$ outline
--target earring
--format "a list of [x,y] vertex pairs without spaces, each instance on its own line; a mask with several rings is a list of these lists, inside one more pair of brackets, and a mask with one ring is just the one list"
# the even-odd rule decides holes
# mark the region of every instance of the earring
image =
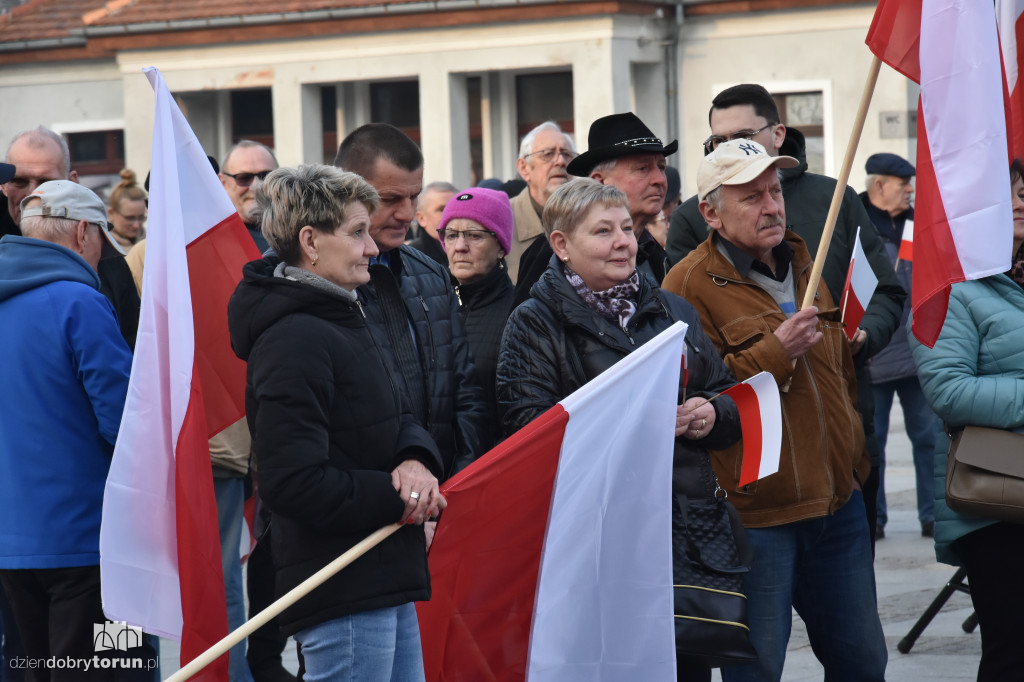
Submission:
[[569,261],[569,256],[567,255],[562,258],[563,262],[568,263]]
[[318,258],[314,258],[313,260],[312,258],[312,266],[315,268],[318,262]]

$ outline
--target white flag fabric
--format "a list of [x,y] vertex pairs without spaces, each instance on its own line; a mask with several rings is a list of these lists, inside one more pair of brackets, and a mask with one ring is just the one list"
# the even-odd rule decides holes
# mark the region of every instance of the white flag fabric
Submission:
[[[227,634],[226,609],[208,438],[243,415],[244,365],[234,357],[227,342],[226,301],[241,277],[241,264],[259,255],[202,149],[156,68],[145,70],[156,94],[148,229],[139,331],[125,409],[104,496],[100,542],[103,607],[109,619],[143,627],[144,631],[180,640],[183,664]],[[218,677],[226,673],[226,663],[206,673]]]

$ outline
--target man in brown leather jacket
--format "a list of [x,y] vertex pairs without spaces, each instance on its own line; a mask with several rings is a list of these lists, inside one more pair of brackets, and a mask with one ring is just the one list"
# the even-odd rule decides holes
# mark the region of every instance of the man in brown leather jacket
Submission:
[[813,306],[797,311],[809,283],[812,260],[802,239],[785,228],[785,208],[778,170],[798,163],[790,156],[770,156],[758,142],[742,139],[723,143],[702,161],[697,178],[701,214],[712,229],[708,238],[670,271],[662,286],[686,298],[699,311],[704,329],[738,380],[765,371],[772,373],[781,389],[783,439],[779,472],[740,489],[741,445],[713,454],[716,473],[747,527],[756,558],[743,586],[748,599],[751,637],[760,658],[756,664],[723,669],[723,680],[780,680],[791,626],[791,606],[801,615],[827,679],[884,680],[887,652],[877,609],[869,532],[860,487],[871,469],[856,403],[855,369],[839,311],[824,283],[818,283]]

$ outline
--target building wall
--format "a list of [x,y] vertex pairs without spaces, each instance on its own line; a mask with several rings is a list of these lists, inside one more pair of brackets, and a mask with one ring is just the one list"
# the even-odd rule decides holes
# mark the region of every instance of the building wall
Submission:
[[123,128],[124,108],[121,75],[114,61],[71,63],[53,63],[0,67],[0,143],[5,151],[12,137],[19,132],[41,125],[66,133],[118,129]]
[[[173,93],[213,91],[247,87],[270,87],[273,95],[275,150],[283,166],[319,158],[321,121],[318,87],[333,83],[351,83],[355,86],[338,88],[341,134],[359,124],[361,105],[344,99],[359,95],[361,82],[393,78],[418,78],[420,87],[420,120],[426,177],[451,179],[457,186],[469,183],[468,118],[466,113],[465,78],[469,75],[489,76],[487,120],[494,124],[488,132],[485,175],[508,176],[519,141],[514,129],[515,105],[498,82],[502,73],[552,69],[572,70],[574,87],[574,121],[577,131],[585,131],[596,117],[630,109],[635,101],[657,101],[657,71],[639,70],[645,77],[634,79],[634,64],[658,65],[665,54],[658,42],[665,34],[665,20],[652,17],[622,16],[415,31],[220,46],[196,49],[136,51],[118,57],[125,93],[125,136],[129,164],[148,168],[152,115],[151,94],[140,69],[151,64],[159,67]],[[202,127],[210,141],[217,126],[209,123]],[[664,123],[664,111],[653,118]]]
[[[864,42],[874,9],[872,4],[865,6],[765,12],[687,19],[680,32],[681,127],[682,133],[679,164],[682,173],[684,197],[694,194],[696,171],[703,154],[701,143],[710,133],[706,116],[713,96],[726,87],[743,82],[760,83],[774,93],[819,90],[824,93],[825,173],[838,177],[872,58]],[[905,134],[908,111],[916,111],[918,86],[883,64],[851,171],[849,184],[861,192],[864,184],[864,162],[870,154],[887,150],[915,161],[916,137]],[[905,131],[887,138],[895,130]]]

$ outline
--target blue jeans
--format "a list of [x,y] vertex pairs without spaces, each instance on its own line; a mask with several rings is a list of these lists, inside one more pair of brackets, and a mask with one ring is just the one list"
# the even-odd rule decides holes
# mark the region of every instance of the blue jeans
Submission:
[[825,682],[883,682],[887,659],[887,649],[877,609],[873,561],[862,492],[855,490],[849,501],[833,515],[766,528],[748,529],[747,533],[754,551],[754,563],[744,582],[752,642],[758,654],[758,662],[750,665],[721,668],[724,682],[778,682],[781,678],[792,625],[792,608],[796,609],[806,625],[812,649],[825,668]]
[[[244,479],[236,477],[226,478],[214,477],[214,486],[218,515],[218,519],[229,631],[233,631],[245,623],[246,619],[240,548],[243,519],[244,495]],[[253,682],[246,658],[246,644],[244,640],[231,648],[229,656],[229,682]]]
[[296,633],[294,637],[299,644],[305,661],[305,682],[421,682],[425,679],[421,646],[416,612],[413,602],[399,606],[358,613],[321,623]]
[[881,462],[879,468],[879,487],[877,497],[877,527],[885,527],[887,520],[887,509],[884,487],[885,450],[894,395],[898,393],[902,407],[906,431],[911,442],[914,463],[918,517],[921,524],[934,521],[934,455],[935,437],[941,422],[930,407],[924,395],[917,377],[913,376],[893,381],[874,384],[872,388],[875,402],[874,424],[876,438],[879,446]]

